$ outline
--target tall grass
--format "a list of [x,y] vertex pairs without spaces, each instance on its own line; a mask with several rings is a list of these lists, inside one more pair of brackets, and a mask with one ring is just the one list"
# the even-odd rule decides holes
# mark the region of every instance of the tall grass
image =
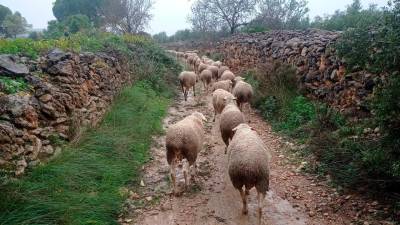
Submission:
[[149,84],[141,82],[132,87],[126,88],[115,101],[112,108],[98,128],[88,131],[76,145],[68,146],[64,150],[61,156],[47,164],[36,168],[20,180],[14,180],[0,188],[0,224],[8,225],[25,224],[117,224],[116,219],[124,197],[120,192],[120,188],[131,182],[136,183],[139,175],[140,166],[148,160],[149,155],[148,150],[151,143],[151,136],[162,132],[161,120],[165,115],[170,100],[158,94],[150,88]]

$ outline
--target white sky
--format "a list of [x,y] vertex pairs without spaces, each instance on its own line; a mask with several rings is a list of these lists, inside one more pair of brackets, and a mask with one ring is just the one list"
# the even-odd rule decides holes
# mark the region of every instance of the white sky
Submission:
[[[194,0],[155,0],[156,2],[153,8],[153,12],[154,16],[147,30],[148,33],[154,34],[162,31],[166,31],[170,35],[181,29],[190,28],[190,25],[187,21],[187,16],[190,12],[190,6]],[[7,6],[13,11],[19,11],[28,21],[28,23],[33,24],[33,28],[47,28],[47,21],[54,19],[52,12],[52,7],[54,0],[0,0],[0,4]],[[332,14],[337,9],[344,9],[346,5],[351,4],[352,0],[309,0],[310,18],[313,18],[317,15]],[[385,6],[388,0],[360,0],[365,8],[372,3],[378,4],[380,6]]]

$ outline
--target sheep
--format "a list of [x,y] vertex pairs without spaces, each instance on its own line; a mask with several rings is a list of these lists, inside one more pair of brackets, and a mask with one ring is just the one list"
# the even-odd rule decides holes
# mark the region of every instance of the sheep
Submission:
[[201,74],[202,71],[206,69],[207,69],[208,65],[203,63],[200,63],[199,67],[198,65],[198,69],[197,73],[200,74]]
[[197,78],[197,76],[194,72],[186,71],[182,71],[178,78],[180,82],[181,88],[184,95],[185,101],[187,101],[187,98],[189,89],[193,87],[193,92],[195,97],[196,96],[195,91],[195,86]]
[[218,80],[219,79],[218,74],[218,67],[214,66],[209,66],[206,68],[212,72],[212,77],[214,80]]
[[225,154],[226,154],[228,146],[229,146],[230,139],[232,139],[234,134],[233,129],[240,124],[245,122],[245,119],[242,113],[239,109],[236,104],[236,98],[232,97],[227,97],[223,100],[225,100],[225,107],[222,112],[220,118],[220,128],[221,136],[226,146],[225,150]]
[[227,70],[229,70],[229,67],[225,66],[221,66],[218,71],[218,77],[221,77],[223,73]]
[[211,83],[212,79],[212,72],[210,70],[206,69],[202,71],[200,75],[200,79],[202,82],[206,91],[207,92],[208,92],[208,88]]
[[213,122],[215,122],[216,115],[221,113],[225,107],[226,101],[226,100],[224,99],[229,98],[233,99],[234,97],[231,93],[225,90],[221,89],[218,89],[214,91],[212,95],[212,101],[214,109],[214,115]]
[[212,62],[212,66],[215,66],[219,68],[222,66],[222,62],[218,61],[217,61],[213,63]]
[[261,139],[253,129],[247,124],[242,123],[233,129],[235,133],[231,142],[228,148],[229,152],[228,171],[232,184],[240,193],[243,204],[242,214],[248,214],[247,203],[247,195],[249,194],[249,190],[255,187],[257,191],[258,207],[258,218],[261,222],[263,200],[265,199],[266,192],[269,191],[269,177],[270,173],[269,168],[270,154],[267,148]]
[[243,81],[240,80],[235,83],[233,88],[232,93],[237,99],[237,103],[240,110],[242,111],[242,107],[244,103],[250,103],[250,101],[253,95],[253,89],[251,85]]
[[190,174],[195,175],[196,171],[196,167],[195,163],[197,158],[198,153],[200,152],[203,145],[204,139],[204,122],[207,121],[204,115],[198,112],[193,113],[182,120],[173,125],[169,127],[166,133],[166,153],[167,161],[170,166],[170,173],[172,182],[172,186],[174,194],[176,194],[176,177],[175,170],[176,164],[184,159],[188,160],[187,168],[184,169],[185,187],[187,188],[189,183],[188,178],[187,172],[190,171],[190,166],[194,170]]
[[235,75],[229,70],[227,70],[221,75],[220,79],[223,80],[229,80],[233,81],[235,79]]
[[232,86],[233,86],[233,82],[230,80],[221,80],[223,81],[219,81],[215,83],[214,84],[212,87],[212,91],[214,91],[218,89],[222,89],[226,91],[231,92]]

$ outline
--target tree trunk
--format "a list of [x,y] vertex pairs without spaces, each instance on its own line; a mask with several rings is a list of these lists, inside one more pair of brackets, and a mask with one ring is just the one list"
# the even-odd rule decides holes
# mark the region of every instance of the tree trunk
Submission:
[[230,26],[230,34],[233,35],[234,34],[236,29],[235,28],[233,25],[231,28]]

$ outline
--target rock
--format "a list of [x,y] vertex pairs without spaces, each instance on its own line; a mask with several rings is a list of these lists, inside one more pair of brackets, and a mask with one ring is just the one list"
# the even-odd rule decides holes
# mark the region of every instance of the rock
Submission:
[[0,55],[0,71],[3,73],[11,75],[20,76],[27,75],[29,72],[28,67],[24,66],[26,65],[16,63],[13,57],[9,55]]
[[61,50],[62,49],[54,48],[56,49],[52,49],[47,55],[47,59],[52,62],[56,62],[65,60],[65,59],[69,58],[70,55]]
[[[73,66],[72,65],[70,61],[61,61],[51,67],[47,69],[47,72],[52,75],[70,76],[73,76],[74,72]],[[69,80],[63,80],[64,82],[69,83],[70,83]]]
[[288,41],[287,42],[286,44],[291,47],[293,48],[298,46],[301,41],[299,38],[295,37],[296,38],[293,38]]
[[40,97],[39,98],[40,101],[44,103],[47,103],[48,102],[53,98],[52,95],[48,94],[45,94]]
[[305,57],[306,56],[308,52],[308,48],[306,47],[305,47],[302,49],[301,56]]
[[22,175],[24,173],[25,169],[28,165],[26,161],[24,160],[26,159],[22,159],[22,160],[17,161],[16,166],[17,167],[15,173],[16,176]]
[[145,187],[145,184],[143,180],[140,181],[140,186],[143,187]]

